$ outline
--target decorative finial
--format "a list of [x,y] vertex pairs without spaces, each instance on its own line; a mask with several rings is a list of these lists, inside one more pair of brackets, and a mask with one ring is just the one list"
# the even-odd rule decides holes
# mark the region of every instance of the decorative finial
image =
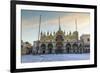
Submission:
[[49,35],[49,31],[48,30],[47,35]]

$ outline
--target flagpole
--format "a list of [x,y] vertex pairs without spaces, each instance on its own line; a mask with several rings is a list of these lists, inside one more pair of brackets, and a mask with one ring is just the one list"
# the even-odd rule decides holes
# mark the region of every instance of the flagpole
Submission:
[[39,37],[40,37],[40,33],[41,21],[41,16],[40,14],[39,23],[39,27],[38,36],[38,42],[40,38]]
[[41,16],[40,14],[39,21],[39,26],[38,37],[38,42],[37,47],[38,45],[37,52],[38,54],[39,47],[39,43],[40,37],[40,33],[41,21]]
[[77,19],[75,19],[75,24],[76,30],[77,32]]

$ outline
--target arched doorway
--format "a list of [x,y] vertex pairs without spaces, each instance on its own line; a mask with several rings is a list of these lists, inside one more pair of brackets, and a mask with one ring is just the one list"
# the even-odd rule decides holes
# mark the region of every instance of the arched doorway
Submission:
[[58,42],[56,45],[56,50],[54,51],[58,54],[59,53],[63,53],[63,49],[62,46],[63,48],[63,43],[62,42]]
[[84,49],[84,53],[90,53],[90,45],[85,45]]
[[45,54],[46,46],[47,45],[43,44],[41,46],[41,53],[44,54]]
[[73,46],[74,53],[78,53],[78,44],[74,43]]
[[67,44],[66,45],[66,52],[69,53],[70,53],[71,48],[71,44],[69,43]]
[[48,45],[48,53],[51,54],[52,52],[53,46],[50,42]]
[[64,42],[63,33],[62,35],[61,31],[59,31],[56,37],[56,48],[55,53],[59,54],[57,53],[63,53],[63,40]]
[[77,52],[82,53],[83,51],[82,44],[80,44],[79,47],[79,51]]

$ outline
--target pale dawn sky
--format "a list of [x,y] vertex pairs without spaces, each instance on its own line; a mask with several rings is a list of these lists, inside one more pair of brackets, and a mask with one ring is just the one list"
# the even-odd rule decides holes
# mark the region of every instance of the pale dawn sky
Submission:
[[55,33],[58,29],[59,25],[59,15],[60,17],[60,21],[61,29],[65,31],[66,33],[71,31],[72,32],[76,30],[75,19],[77,20],[77,31],[79,32],[79,36],[81,36],[83,34],[90,34],[90,14],[85,12],[84,13],[82,12],[60,12],[48,11],[44,11],[28,10],[21,10],[21,17],[22,33],[22,39],[24,42],[27,41],[31,43],[32,44],[34,43],[32,42],[38,39],[38,36],[39,24],[40,14],[41,16],[41,26],[40,31],[45,32],[47,32],[48,31],[53,33],[55,30]]

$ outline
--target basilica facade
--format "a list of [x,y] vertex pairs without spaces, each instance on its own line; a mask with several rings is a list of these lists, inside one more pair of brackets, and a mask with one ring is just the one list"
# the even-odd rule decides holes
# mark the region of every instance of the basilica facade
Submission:
[[64,30],[63,32],[59,23],[59,26],[58,31],[52,33],[48,32],[47,33],[41,32],[40,37],[40,39],[36,41],[34,41],[32,53],[35,54],[61,54],[65,53],[68,54],[83,53],[89,53],[90,51],[90,35],[88,34],[84,34],[80,37],[79,38],[79,34],[77,30],[73,32],[70,32],[66,34]]

